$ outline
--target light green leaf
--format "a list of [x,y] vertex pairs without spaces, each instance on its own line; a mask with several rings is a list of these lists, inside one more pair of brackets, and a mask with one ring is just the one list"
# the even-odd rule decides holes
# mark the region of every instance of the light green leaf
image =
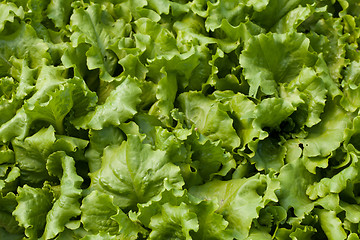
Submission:
[[93,191],[87,196],[83,199],[81,207],[81,221],[85,229],[90,232],[94,233],[105,232],[109,233],[113,235],[119,231],[119,226],[117,222],[113,219],[111,217],[117,214],[117,207],[113,203],[113,197],[103,193],[96,191]]
[[99,130],[105,127],[113,125],[118,126],[133,116],[137,112],[136,107],[140,102],[140,98],[141,90],[136,79],[131,78],[127,78],[122,82],[112,91],[111,91],[109,96],[106,100],[104,104],[96,106],[95,110],[90,112],[86,115],[73,120],[72,122],[75,126],[80,127],[86,129],[92,129]]
[[46,168],[46,164],[47,158],[52,152],[51,148],[55,141],[56,140],[54,132],[54,128],[51,126],[48,128],[44,128],[39,131],[30,137],[28,137],[23,141],[17,140],[13,140],[12,144],[14,148],[15,159],[18,164],[21,171],[21,179],[22,179],[31,183],[41,183],[45,180],[49,178]]
[[86,52],[87,59],[87,63],[89,70],[100,68],[100,79],[107,81],[112,81],[113,79],[112,75],[116,68],[117,60],[112,57],[112,51],[108,49],[110,45],[114,44],[121,38],[128,35],[132,27],[122,19],[114,20],[110,14],[98,4],[91,4],[87,9],[81,8],[77,8],[71,16],[70,25],[70,29],[72,32],[71,39],[73,46],[77,46],[81,43],[85,42],[91,45],[90,49]]
[[213,141],[220,140],[222,141],[222,146],[229,150],[238,147],[240,144],[240,139],[236,133],[234,128],[232,127],[233,121],[226,112],[225,107],[221,103],[206,97],[198,92],[187,92],[182,94],[177,98],[180,104],[180,108],[185,114],[187,120],[190,124],[194,124],[195,128],[197,128],[199,132],[206,136]]
[[306,194],[307,187],[315,181],[316,176],[308,172],[302,163],[301,159],[296,159],[286,165],[280,169],[280,173],[278,177],[280,184],[280,190],[278,195],[281,206],[288,210],[291,206],[294,210],[294,212],[297,217],[302,218],[306,214],[313,210],[314,204]]
[[141,143],[139,137],[132,135],[128,135],[128,140],[117,146],[108,146],[105,150],[103,155],[101,168],[97,171],[91,174],[91,184],[90,189],[99,191],[114,196],[114,203],[122,208],[135,208],[137,204],[147,202],[164,190],[164,183],[168,184],[176,189],[181,188],[184,183],[180,174],[180,169],[174,165],[167,159],[164,151],[158,150],[152,150],[150,145]]
[[193,204],[193,210],[197,215],[198,220],[199,224],[199,230],[195,232],[193,230],[190,234],[193,239],[225,240],[232,240],[233,238],[231,231],[227,230],[228,222],[224,219],[222,215],[216,212],[218,206],[214,203],[216,202],[204,200],[197,204],[198,205]]
[[49,164],[56,164],[61,165],[62,170],[62,174],[60,182],[60,194],[59,198],[55,201],[51,209],[48,213],[46,217],[46,225],[44,230],[43,239],[49,239],[53,238],[60,232],[64,231],[65,224],[69,222],[70,218],[75,217],[81,214],[79,200],[83,191],[80,188],[83,181],[81,177],[77,175],[74,159],[66,155],[65,152],[59,152],[56,152],[49,157]]
[[198,232],[199,227],[197,217],[195,213],[191,212],[188,206],[184,203],[182,203],[178,206],[174,206],[169,203],[165,203],[161,208],[161,214],[156,215],[152,217],[149,226],[152,230],[149,236],[149,239],[182,239],[191,240],[190,231]]
[[0,5],[0,31],[1,33],[4,29],[6,22],[14,22],[14,18],[17,17],[18,17],[21,19],[25,18],[24,17],[24,12],[22,7],[18,8],[14,3],[11,2],[7,3],[3,2]]
[[40,237],[45,226],[46,222],[46,216],[50,208],[51,210],[53,197],[51,193],[48,188],[33,188],[26,185],[18,188],[18,196],[15,198],[18,203],[16,208],[13,212],[13,214],[20,225],[25,228],[25,233],[27,237],[32,238],[36,238]]
[[90,172],[94,172],[101,168],[101,158],[103,154],[104,149],[109,145],[119,145],[126,138],[119,128],[111,126],[112,127],[106,127],[99,130],[90,130],[89,134],[90,142],[89,147],[85,153],[85,157],[89,164],[89,168]]
[[266,127],[275,128],[279,127],[280,123],[292,114],[296,110],[291,103],[287,101],[282,98],[267,98],[262,101],[255,107],[255,111],[254,113],[255,117],[254,124],[258,125],[261,129],[262,128]]
[[[26,58],[30,60],[30,67],[35,68],[42,65],[44,61],[46,62],[50,57],[49,53],[47,52],[48,48],[44,41],[37,37],[35,30],[29,25],[22,22],[17,30],[10,35],[0,36],[0,45],[2,46],[0,50],[0,76],[3,76],[7,74],[12,66],[9,59],[13,56],[18,59],[22,59]],[[14,48],[14,51],[10,50]]]
[[329,240],[342,240],[346,239],[347,235],[344,229],[343,229],[341,220],[336,216],[336,212],[322,209],[317,209],[316,212],[319,216],[321,226],[326,235]]
[[283,34],[270,33],[266,34],[261,34],[250,39],[246,45],[240,57],[240,63],[244,70],[244,74],[249,83],[250,87],[249,93],[251,97],[256,97],[258,92],[259,87],[265,95],[273,95],[277,92],[276,87],[278,83],[289,82],[298,76],[303,66],[312,66],[315,64],[317,57],[308,51],[310,42],[305,35],[298,33],[289,33]]
[[360,106],[359,96],[360,92],[359,83],[360,77],[359,73],[360,67],[360,62],[353,61],[348,67],[345,73],[345,75],[344,79],[341,84],[344,90],[343,91],[344,94],[341,99],[340,104],[348,111],[355,112]]
[[278,33],[283,33],[297,31],[297,27],[313,14],[315,10],[313,6],[312,5],[308,5],[304,7],[300,5],[296,8],[290,11],[277,22],[272,28],[272,30]]
[[116,215],[112,216],[112,219],[116,221],[119,225],[119,231],[117,235],[119,236],[119,239],[124,240],[135,240],[139,238],[139,233],[143,236],[149,235],[148,234],[148,232],[138,223],[136,223],[130,220],[128,216],[120,209],[118,209],[118,211]]
[[70,111],[73,105],[73,101],[71,92],[71,88],[60,85],[58,89],[53,92],[49,93],[45,101],[40,100],[33,104],[29,101],[24,105],[25,113],[30,117],[30,121],[41,120],[51,123],[59,134],[63,134],[64,132],[63,120]]
[[[256,175],[250,178],[234,179],[227,181],[221,181],[217,180],[209,182],[203,185],[190,188],[189,193],[197,198],[214,200],[218,205],[217,213],[222,214],[225,220],[229,222],[229,226],[228,229],[231,230],[232,236],[236,238],[243,239],[247,237],[253,220],[259,216],[259,210],[265,206],[270,201],[278,201],[274,192],[280,187],[273,184],[262,175]],[[251,202],[247,200],[251,198]]]
[[71,6],[72,1],[68,0],[64,1],[55,0],[51,0],[51,1],[47,8],[48,17],[54,21],[55,25],[55,26],[61,28],[65,26],[69,23],[72,9]]

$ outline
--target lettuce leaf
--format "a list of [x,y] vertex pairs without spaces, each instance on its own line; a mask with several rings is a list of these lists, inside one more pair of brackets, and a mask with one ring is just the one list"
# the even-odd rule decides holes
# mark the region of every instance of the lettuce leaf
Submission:
[[196,0],[75,0],[3,0],[0,6],[0,239],[131,239],[232,239],[240,240],[261,239],[359,239],[360,208],[359,177],[360,139],[359,92],[360,52],[360,6],[357,0],[317,0],[313,1],[287,0],[222,0],[218,1]]

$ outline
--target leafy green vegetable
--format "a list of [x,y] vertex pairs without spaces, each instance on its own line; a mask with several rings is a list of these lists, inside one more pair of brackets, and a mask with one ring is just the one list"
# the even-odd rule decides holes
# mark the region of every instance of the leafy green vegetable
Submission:
[[297,239],[360,239],[360,161],[360,52],[360,3],[356,0],[217,0],[102,0],[2,0],[0,7],[0,239],[81,239],[85,240],[190,239],[232,240]]

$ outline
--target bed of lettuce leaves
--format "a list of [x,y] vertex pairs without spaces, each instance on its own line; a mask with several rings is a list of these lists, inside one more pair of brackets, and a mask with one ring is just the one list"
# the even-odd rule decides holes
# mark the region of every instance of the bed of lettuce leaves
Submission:
[[357,240],[360,235],[360,56],[358,51],[360,40],[360,3],[356,0],[171,0],[2,0],[0,7],[0,239],[64,239],[103,240],[107,239],[264,240],[310,239]]

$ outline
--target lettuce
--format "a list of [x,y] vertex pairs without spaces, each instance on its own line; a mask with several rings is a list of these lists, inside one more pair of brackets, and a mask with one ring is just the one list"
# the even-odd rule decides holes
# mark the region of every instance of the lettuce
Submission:
[[209,239],[213,240],[314,239],[354,240],[360,238],[360,116],[360,56],[359,52],[360,22],[360,4],[355,0],[240,0],[190,0],[85,0],[81,1],[57,0],[2,0],[0,7],[0,239],[80,239],[84,240],[131,239]]

